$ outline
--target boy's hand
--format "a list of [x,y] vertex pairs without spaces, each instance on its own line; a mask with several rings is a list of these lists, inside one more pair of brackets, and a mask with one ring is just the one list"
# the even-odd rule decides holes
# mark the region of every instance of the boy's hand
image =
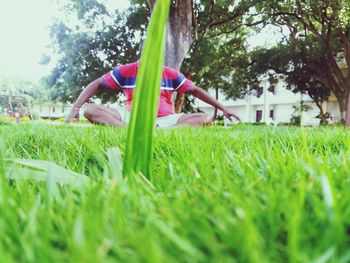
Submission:
[[234,119],[232,118],[238,119],[236,120],[241,121],[239,117],[230,111],[225,108],[223,111],[222,110],[224,116],[231,121]]
[[72,109],[68,116],[66,117],[65,122],[66,123],[71,123],[74,117],[75,118],[79,113],[79,108],[72,108]]

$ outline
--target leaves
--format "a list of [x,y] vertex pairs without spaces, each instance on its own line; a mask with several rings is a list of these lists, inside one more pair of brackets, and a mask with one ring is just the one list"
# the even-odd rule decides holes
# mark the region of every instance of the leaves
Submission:
[[[81,89],[100,76],[111,70],[112,67],[132,61],[137,59],[138,41],[144,34],[148,19],[148,14],[145,4],[141,5],[133,6],[123,13],[118,11],[112,12],[107,10],[105,6],[93,0],[90,0],[86,3],[82,4],[78,1],[71,2],[64,4],[62,9],[68,17],[74,16],[78,16],[78,20],[75,24],[70,21],[58,21],[51,26],[51,34],[53,51],[60,59],[50,75],[45,78],[45,82],[50,88],[52,99],[64,101],[73,101],[81,91]],[[115,91],[105,90],[101,99],[116,101],[118,98]]]

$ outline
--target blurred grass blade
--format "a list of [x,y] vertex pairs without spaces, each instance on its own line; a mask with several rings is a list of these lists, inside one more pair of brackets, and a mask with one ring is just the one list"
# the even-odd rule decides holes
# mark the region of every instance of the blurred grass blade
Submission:
[[330,182],[328,177],[326,174],[322,174],[321,178],[321,182],[323,193],[324,202],[328,209],[328,211],[332,216],[333,212],[334,204],[334,199],[332,190]]
[[6,167],[6,175],[8,179],[15,180],[27,180],[44,181],[51,180],[56,183],[63,185],[68,185],[83,186],[89,182],[88,176],[83,175],[64,168],[53,163],[48,161],[40,160],[14,159],[5,159],[6,162],[14,164],[15,166]]
[[123,171],[124,174],[129,175],[134,173],[141,172],[147,177],[150,177],[152,155],[153,151],[153,136],[156,117],[159,100],[160,88],[162,73],[162,69],[164,58],[165,30],[166,21],[168,16],[170,1],[168,0],[157,1],[153,11],[141,58],[140,67],[138,72],[131,113],[131,117],[128,130]]
[[333,262],[331,261],[335,254],[336,254],[336,250],[335,247],[331,247],[327,250],[320,256],[315,260],[311,262],[314,263],[322,263]]
[[203,259],[203,256],[199,250],[189,242],[178,235],[173,229],[168,226],[163,222],[157,219],[153,219],[152,222],[160,233],[162,233],[166,239],[170,240],[174,245],[180,249],[185,253],[190,256],[198,260],[199,259]]
[[118,183],[119,182],[122,180],[122,163],[121,154],[119,148],[115,147],[111,148],[110,147],[107,151],[107,155],[109,168],[110,172],[109,170],[110,177],[115,179]]

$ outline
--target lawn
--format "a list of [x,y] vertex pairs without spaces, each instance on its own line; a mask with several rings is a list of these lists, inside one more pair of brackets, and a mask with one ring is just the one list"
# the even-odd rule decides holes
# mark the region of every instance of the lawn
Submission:
[[49,171],[46,181],[6,179],[10,164],[6,161],[0,160],[0,262],[248,262],[350,262],[350,133],[342,128],[307,128],[271,127],[239,125],[231,128],[208,127],[195,129],[187,128],[156,131],[154,159],[150,181],[140,175],[127,178],[120,176],[121,164],[115,147],[119,148],[123,157],[127,130],[104,127],[84,127],[23,124],[0,126],[0,159],[17,158],[48,160],[89,178],[86,184],[76,185],[54,184],[51,179],[55,172]]

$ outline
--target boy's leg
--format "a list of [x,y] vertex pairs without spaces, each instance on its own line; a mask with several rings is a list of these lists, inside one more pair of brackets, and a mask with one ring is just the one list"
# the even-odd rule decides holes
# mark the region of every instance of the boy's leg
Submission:
[[91,123],[95,124],[99,124],[113,126],[121,127],[125,126],[125,124],[122,119],[121,116],[117,110],[103,106],[94,104],[87,104],[84,111],[84,115]]
[[193,113],[191,114],[185,114],[179,118],[177,122],[172,126],[171,127],[190,126],[201,126],[210,125],[212,122],[212,118],[206,114],[204,113]]

